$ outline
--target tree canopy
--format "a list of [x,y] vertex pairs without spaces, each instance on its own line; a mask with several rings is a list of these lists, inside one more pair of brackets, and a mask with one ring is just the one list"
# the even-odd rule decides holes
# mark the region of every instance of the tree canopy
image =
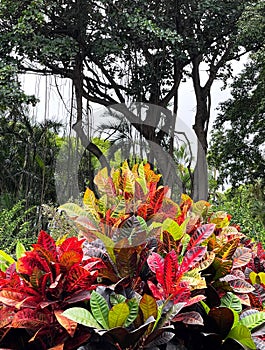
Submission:
[[215,123],[214,130],[212,137],[212,145],[210,151],[210,162],[219,172],[219,183],[223,183],[226,179],[234,187],[244,184],[253,184],[259,182],[265,187],[265,117],[265,99],[264,95],[265,87],[265,51],[261,50],[258,54],[254,55],[251,61],[246,65],[244,70],[240,76],[236,79],[232,85],[232,97],[221,106],[221,111]]
[[[202,186],[207,180],[205,173],[205,154],[207,150],[207,136],[211,105],[211,87],[216,78],[225,78],[230,68],[229,63],[232,59],[240,57],[245,51],[257,49],[261,35],[256,35],[257,27],[253,26],[252,31],[243,31],[250,15],[258,13],[257,1],[226,0],[222,2],[215,0],[184,0],[150,1],[136,0],[133,7],[131,1],[87,1],[83,0],[71,1],[14,1],[2,0],[0,6],[1,20],[0,24],[1,46],[1,56],[6,60],[14,60],[20,72],[34,72],[44,74],[52,74],[71,79],[75,90],[77,123],[82,121],[83,101],[94,102],[104,106],[133,101],[154,104],[168,109],[173,102],[173,117],[156,117],[151,113],[147,115],[145,121],[137,119],[132,113],[127,115],[128,121],[148,140],[161,144],[172,154],[174,141],[169,135],[174,130],[178,105],[178,91],[182,79],[186,76],[192,79],[196,101],[196,108],[193,128],[200,143],[198,161],[194,177],[197,187],[194,194],[196,198],[207,196],[207,186]],[[206,77],[202,77],[202,70],[207,72]],[[163,123],[163,128],[158,128],[159,124]]]

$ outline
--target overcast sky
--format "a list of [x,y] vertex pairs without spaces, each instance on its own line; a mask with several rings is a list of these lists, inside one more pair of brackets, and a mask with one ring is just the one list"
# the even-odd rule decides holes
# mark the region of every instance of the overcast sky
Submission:
[[[53,76],[44,77],[32,74],[27,74],[21,78],[23,88],[27,94],[33,94],[41,100],[32,111],[32,114],[35,120],[42,121],[46,118],[69,124],[72,90],[70,80],[57,78],[56,82]],[[195,111],[196,103],[191,81],[187,80],[186,82],[183,82],[179,91],[179,105],[178,116],[187,126],[192,126],[194,122]],[[220,102],[227,100],[230,96],[229,88],[222,90],[223,83],[220,81],[215,81],[212,88],[211,99],[212,97],[212,104],[210,124],[210,130],[218,112],[216,109]],[[103,108],[93,104],[93,121],[95,129],[99,121],[99,117],[103,112]],[[246,57],[239,62],[235,62],[233,65],[233,76],[237,75],[242,70]],[[59,95],[58,88],[63,99],[63,102]]]

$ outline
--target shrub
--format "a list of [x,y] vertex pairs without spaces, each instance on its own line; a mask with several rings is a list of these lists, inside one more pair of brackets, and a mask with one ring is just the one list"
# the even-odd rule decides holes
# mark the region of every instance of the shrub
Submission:
[[32,224],[28,217],[32,217],[35,210],[34,206],[26,210],[25,209],[24,201],[19,201],[10,209],[2,209],[0,212],[0,241],[1,249],[3,249],[9,254],[14,254],[15,252],[16,243],[18,240],[28,247],[33,243],[34,243],[37,237],[32,227]]
[[[135,165],[131,170],[126,162],[109,176],[106,169],[101,170],[94,179],[98,190],[97,194],[87,189],[84,196],[84,207],[69,203],[61,206],[75,222],[80,232],[80,239],[73,237],[55,242],[47,233],[41,232],[31,251],[22,253],[17,262],[7,261],[0,280],[0,293],[1,313],[0,332],[3,344],[10,349],[76,349],[82,344],[81,349],[128,349],[161,348],[170,341],[176,349],[181,346],[187,349],[263,349],[265,345],[264,339],[265,315],[264,309],[265,295],[265,253],[260,243],[252,242],[234,226],[230,226],[230,216],[224,212],[212,212],[209,202],[201,201],[194,203],[187,195],[183,195],[179,206],[166,196],[168,187],[159,185],[160,175],[154,173],[148,164]],[[9,335],[17,332],[21,340],[19,348],[12,344]]]

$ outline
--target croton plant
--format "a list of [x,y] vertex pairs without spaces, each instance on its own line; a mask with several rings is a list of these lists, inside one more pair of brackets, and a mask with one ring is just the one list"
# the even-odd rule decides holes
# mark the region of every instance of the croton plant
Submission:
[[41,231],[36,244],[28,251],[18,242],[16,260],[0,250],[0,349],[47,349],[51,350],[90,349],[166,349],[169,343],[174,349],[230,349],[265,349],[265,253],[261,244],[253,241],[241,234],[239,227],[230,225],[230,216],[223,212],[214,212],[210,204],[204,200],[194,203],[190,197],[183,194],[179,205],[169,198],[169,189],[161,184],[161,175],[155,173],[148,164],[138,164],[130,168],[125,161],[122,166],[108,174],[106,169],[99,171],[94,180],[97,190],[96,194],[88,188],[85,193],[82,207],[72,202],[60,206],[76,224],[80,232],[79,237],[63,237],[56,241],[46,232]]

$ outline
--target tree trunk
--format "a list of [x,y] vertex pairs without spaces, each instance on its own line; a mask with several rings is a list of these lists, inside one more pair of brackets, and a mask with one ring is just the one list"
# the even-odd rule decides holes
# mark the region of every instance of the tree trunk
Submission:
[[193,186],[192,197],[195,202],[199,200],[207,200],[208,198],[208,168],[207,164],[206,153],[201,144],[199,140],[197,142],[198,149],[197,150],[197,160],[193,175]]
[[200,72],[199,68],[202,58],[198,55],[192,62],[193,66],[192,73],[192,77],[195,94],[197,103],[195,121],[193,128],[196,134],[197,138],[198,151],[197,152],[197,160],[193,176],[192,193],[192,197],[194,201],[203,200],[208,200],[208,170],[206,154],[207,154],[207,131],[210,114],[210,102],[209,95],[210,97],[209,88],[207,91],[201,86],[200,79]]

